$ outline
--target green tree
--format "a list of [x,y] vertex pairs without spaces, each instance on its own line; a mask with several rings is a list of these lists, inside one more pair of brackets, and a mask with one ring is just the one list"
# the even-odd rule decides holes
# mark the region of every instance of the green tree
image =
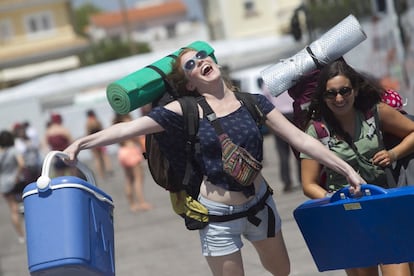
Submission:
[[89,20],[91,15],[102,12],[101,11],[101,9],[91,4],[87,3],[80,6],[76,9],[75,10],[75,20],[74,25],[76,33],[77,33],[83,36],[88,36],[85,32],[85,28],[89,25]]
[[[98,42],[93,42],[89,48],[79,55],[82,66],[92,65],[98,63],[114,60],[130,56],[132,55],[131,50],[131,46],[128,42],[117,39],[112,39],[108,38]],[[74,22],[75,30],[77,33],[83,36],[88,37],[87,33],[85,32],[86,28],[90,23],[90,17],[95,14],[102,12],[101,9],[91,4],[87,3],[78,7],[74,12],[75,18]],[[152,51],[147,43],[142,43],[132,42],[137,54],[149,52]]]
[[[103,62],[114,60],[126,57],[131,56],[129,44],[125,41],[107,39],[100,42],[94,44],[87,51],[80,55],[80,58],[82,66],[85,66]],[[138,54],[150,52],[151,50],[147,43],[136,43],[135,47],[137,50]]]
[[305,3],[307,7],[308,13],[314,29],[317,29],[323,32],[337,24],[341,20],[350,14],[353,14],[356,18],[361,18],[372,15],[372,13],[370,1],[360,0],[337,0],[333,1],[329,0],[307,0]]

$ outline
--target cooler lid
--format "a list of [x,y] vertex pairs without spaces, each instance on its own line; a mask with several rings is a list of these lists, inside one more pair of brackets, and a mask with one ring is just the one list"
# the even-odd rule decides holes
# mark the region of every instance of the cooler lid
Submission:
[[97,187],[82,179],[78,177],[72,176],[62,176],[51,179],[48,189],[44,190],[40,190],[38,187],[37,182],[34,182],[26,186],[23,192],[23,198],[33,195],[41,193],[46,193],[50,190],[54,190],[66,188],[74,188],[83,190],[93,195],[98,199],[107,203],[113,206],[114,205],[111,196],[110,196]]

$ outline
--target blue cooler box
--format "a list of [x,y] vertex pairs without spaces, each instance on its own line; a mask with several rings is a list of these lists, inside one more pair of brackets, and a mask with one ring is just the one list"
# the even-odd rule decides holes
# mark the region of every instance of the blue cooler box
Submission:
[[373,185],[365,184],[361,186],[363,196],[355,198],[350,194],[348,188],[341,189],[330,198],[318,199],[306,201],[294,210],[294,217],[316,264],[319,271],[373,266],[379,264],[393,264],[414,261],[414,222],[413,218],[414,202],[414,186],[386,189]]
[[24,190],[23,195],[24,204],[27,245],[28,266],[31,275],[60,276],[79,275],[92,276],[115,275],[114,248],[113,205],[111,197],[96,187],[91,173],[85,173],[87,170],[85,166],[78,162],[77,166],[86,176],[87,181],[77,177],[67,176],[48,179],[51,157],[64,154],[59,152],[51,152],[45,159],[41,176],[37,182],[29,184]]

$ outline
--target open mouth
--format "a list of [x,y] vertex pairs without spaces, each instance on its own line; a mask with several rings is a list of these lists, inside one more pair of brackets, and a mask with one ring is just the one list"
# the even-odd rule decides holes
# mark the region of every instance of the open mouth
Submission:
[[211,65],[207,64],[206,65],[202,67],[201,72],[202,75],[205,76],[209,74],[213,69]]

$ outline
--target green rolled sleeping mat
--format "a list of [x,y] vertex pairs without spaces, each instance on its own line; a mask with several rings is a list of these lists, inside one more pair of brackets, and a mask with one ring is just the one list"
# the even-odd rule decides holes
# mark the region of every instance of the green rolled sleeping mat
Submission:
[[[113,82],[107,86],[106,92],[107,98],[114,111],[120,114],[126,114],[138,108],[159,98],[165,93],[167,88],[164,79],[165,75],[168,75],[172,71],[171,63],[179,54],[183,48],[180,48],[179,50],[158,60],[151,64],[118,80]],[[198,51],[205,50],[209,56],[211,56],[216,63],[217,61],[214,55],[214,49],[207,43],[203,41],[195,41],[184,48],[192,48]]]

